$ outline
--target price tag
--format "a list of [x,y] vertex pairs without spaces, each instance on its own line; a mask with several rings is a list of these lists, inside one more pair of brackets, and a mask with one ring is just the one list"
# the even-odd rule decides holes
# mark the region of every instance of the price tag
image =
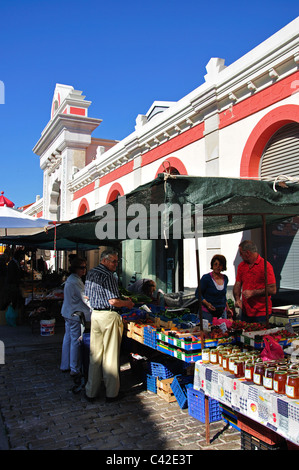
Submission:
[[224,322],[219,325],[219,326],[222,332],[225,333],[227,330],[227,326],[225,322]]

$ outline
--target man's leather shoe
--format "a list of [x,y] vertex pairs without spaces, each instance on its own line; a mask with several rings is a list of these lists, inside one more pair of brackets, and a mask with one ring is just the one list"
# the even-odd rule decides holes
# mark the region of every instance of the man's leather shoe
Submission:
[[119,392],[117,396],[113,397],[106,397],[106,402],[108,403],[118,401],[122,399],[125,395],[123,392]]

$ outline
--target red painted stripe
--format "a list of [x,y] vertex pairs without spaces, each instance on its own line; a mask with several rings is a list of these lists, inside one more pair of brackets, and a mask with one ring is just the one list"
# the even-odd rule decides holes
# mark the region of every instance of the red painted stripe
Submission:
[[85,116],[86,114],[86,109],[84,108],[70,107],[70,114],[80,115]]
[[41,212],[37,213],[37,218],[42,218],[43,212],[42,210]]
[[93,191],[95,187],[95,182],[92,182],[74,193],[73,198],[73,200],[75,200],[82,197],[87,194]]
[[142,162],[141,166],[144,166],[168,155],[202,138],[204,131],[204,123],[200,123],[189,130],[185,131],[181,134],[177,136],[149,151],[142,156]]
[[[232,110],[228,110],[224,111],[219,114],[219,129],[223,128],[275,103],[291,95],[297,91],[298,87],[296,87],[299,77],[299,71],[278,82],[233,106]],[[142,156],[142,167],[166,156],[204,137],[204,124],[203,122],[149,151]],[[100,179],[100,186],[104,186],[133,171],[133,160],[112,171]],[[81,197],[94,189],[91,183],[74,194],[74,199]]]
[[101,178],[100,181],[100,187],[115,181],[123,176],[124,176],[132,172],[134,164],[133,161],[131,161],[114,170],[110,172],[106,175]]
[[298,90],[298,83],[296,88],[296,83],[299,79],[299,71],[289,76],[248,98],[229,109],[220,113],[219,118],[219,129],[223,128],[249,116],[278,102],[283,99],[287,98]]

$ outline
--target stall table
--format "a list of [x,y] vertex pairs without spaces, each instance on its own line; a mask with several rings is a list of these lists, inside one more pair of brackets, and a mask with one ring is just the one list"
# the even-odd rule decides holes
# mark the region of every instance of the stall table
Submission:
[[[230,373],[225,371],[218,365],[206,364],[201,361],[195,362],[194,381],[194,389],[203,391],[206,397],[210,397],[231,408],[237,412],[265,426],[294,444],[299,446],[299,400],[289,398],[284,395],[278,394],[272,390],[265,389],[263,386],[256,385],[252,382],[248,382],[243,379],[236,378]],[[206,428],[208,442],[208,428]],[[210,421],[206,419],[206,425]]]

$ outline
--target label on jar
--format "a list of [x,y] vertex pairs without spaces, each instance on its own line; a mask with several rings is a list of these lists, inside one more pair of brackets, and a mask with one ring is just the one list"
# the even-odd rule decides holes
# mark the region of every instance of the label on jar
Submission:
[[253,382],[258,385],[262,384],[261,383],[261,375],[259,374],[254,373],[253,378]]
[[294,398],[295,394],[295,390],[294,386],[286,385],[285,388],[285,393],[288,397],[293,398]]
[[252,371],[249,369],[245,369],[245,378],[251,380],[252,380]]
[[273,383],[273,387],[274,391],[278,392],[278,381],[274,380]]
[[218,361],[218,357],[217,353],[211,352],[210,355],[210,360],[212,363],[216,363]]
[[263,377],[263,385],[265,388],[272,389],[273,387],[273,379],[270,377]]
[[207,352],[203,351],[202,356],[203,363],[204,362],[209,362],[210,360],[210,356],[209,351]]

